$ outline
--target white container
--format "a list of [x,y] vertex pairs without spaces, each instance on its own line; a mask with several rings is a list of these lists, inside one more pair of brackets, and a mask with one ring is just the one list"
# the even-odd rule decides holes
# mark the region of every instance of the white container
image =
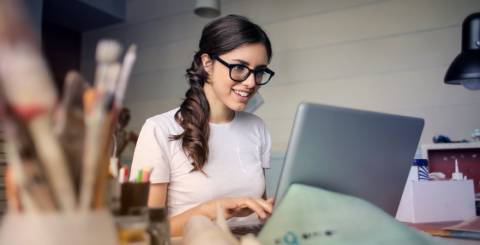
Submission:
[[474,186],[472,180],[444,181],[416,181],[408,180],[397,212],[396,217],[399,221],[405,222],[416,223],[444,222],[451,221],[457,221],[469,219],[476,217]]
[[114,224],[113,218],[107,210],[79,213],[81,212],[70,213],[32,214],[7,214],[2,221],[0,228],[0,244],[31,245],[33,244],[38,245],[83,245],[87,244],[92,245],[117,245],[118,241]]

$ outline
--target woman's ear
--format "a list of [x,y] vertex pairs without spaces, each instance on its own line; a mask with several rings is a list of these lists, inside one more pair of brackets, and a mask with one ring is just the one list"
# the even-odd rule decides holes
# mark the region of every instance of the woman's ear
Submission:
[[208,54],[205,53],[201,55],[201,60],[204,70],[210,75],[212,73],[213,67],[213,62],[211,58]]

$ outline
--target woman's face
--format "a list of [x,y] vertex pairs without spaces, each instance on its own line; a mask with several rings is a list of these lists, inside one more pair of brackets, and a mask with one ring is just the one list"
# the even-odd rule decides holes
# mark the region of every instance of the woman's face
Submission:
[[[211,106],[218,109],[222,107],[235,111],[243,111],[246,107],[248,101],[255,93],[259,89],[259,85],[256,85],[254,75],[250,74],[248,78],[242,82],[233,81],[230,76],[229,68],[215,59],[211,59],[208,55],[204,54],[202,57],[202,61],[205,69],[209,75],[209,82],[204,85],[208,100]],[[264,45],[259,43],[254,44],[247,44],[239,47],[227,53],[220,55],[219,58],[230,64],[242,64],[252,69],[263,66],[264,68],[268,63],[268,58],[266,49]]]

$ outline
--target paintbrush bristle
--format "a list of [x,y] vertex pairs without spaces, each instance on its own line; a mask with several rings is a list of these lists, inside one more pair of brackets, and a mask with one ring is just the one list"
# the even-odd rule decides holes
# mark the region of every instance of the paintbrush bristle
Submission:
[[111,63],[116,61],[120,55],[122,48],[120,43],[116,41],[112,40],[102,40],[98,43],[96,51],[96,61],[99,63]]
[[137,46],[135,44],[131,44],[127,51],[125,55],[119,77],[115,94],[115,106],[120,109],[124,98],[125,91],[127,87],[128,82],[134,63],[136,59]]
[[128,49],[127,52],[128,53],[136,54],[137,50],[137,45],[133,44],[131,44]]

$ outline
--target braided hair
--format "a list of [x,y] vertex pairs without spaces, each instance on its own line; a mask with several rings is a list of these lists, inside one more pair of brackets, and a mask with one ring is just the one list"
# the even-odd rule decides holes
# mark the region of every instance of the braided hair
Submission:
[[184,130],[181,134],[171,136],[171,140],[181,140],[182,148],[187,155],[191,158],[194,170],[202,171],[203,167],[207,161],[209,153],[208,141],[210,133],[209,121],[210,113],[210,107],[203,88],[205,83],[208,83],[208,74],[204,69],[201,57],[203,54],[214,55],[212,54],[220,55],[246,44],[260,43],[264,45],[267,51],[268,59],[270,61],[272,54],[271,44],[268,37],[261,27],[253,23],[244,17],[236,15],[228,15],[212,22],[204,27],[199,44],[199,51],[196,52],[190,67],[186,70],[186,74],[190,87],[186,92],[184,99],[175,115],[175,119]]

